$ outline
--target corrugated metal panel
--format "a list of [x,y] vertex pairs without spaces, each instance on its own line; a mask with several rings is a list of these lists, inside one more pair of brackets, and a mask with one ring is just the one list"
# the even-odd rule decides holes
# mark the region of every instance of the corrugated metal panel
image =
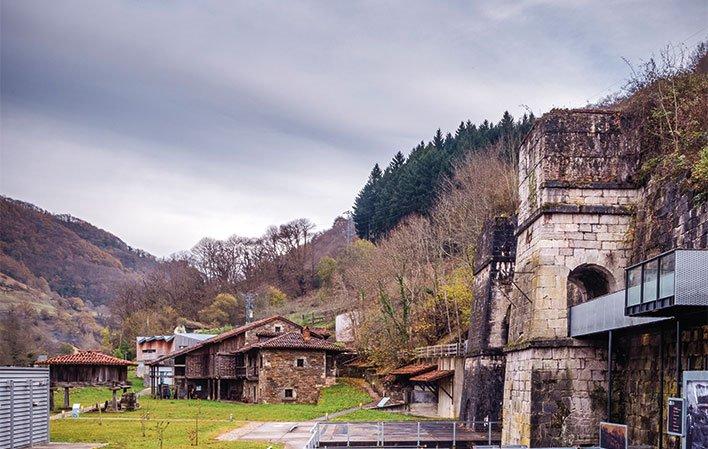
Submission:
[[49,368],[0,367],[0,449],[21,448],[36,444],[49,442]]
[[682,306],[704,306],[708,307],[708,251],[704,250],[676,250],[675,305]]
[[646,324],[663,320],[667,318],[649,318],[625,316],[624,297],[624,290],[602,296],[576,306],[571,307],[570,312],[570,337],[581,337],[608,331],[627,328]]

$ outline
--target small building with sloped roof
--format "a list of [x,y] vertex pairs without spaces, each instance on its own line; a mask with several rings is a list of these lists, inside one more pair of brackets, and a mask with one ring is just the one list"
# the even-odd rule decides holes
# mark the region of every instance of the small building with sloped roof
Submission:
[[[41,366],[48,366],[50,370],[50,389],[64,388],[64,408],[69,408],[69,388],[93,386],[113,387],[114,391],[119,387],[128,388],[127,373],[129,366],[136,366],[134,362],[128,361],[96,351],[86,350],[71,354],[55,356],[36,363]],[[49,399],[54,399],[52,394]]]

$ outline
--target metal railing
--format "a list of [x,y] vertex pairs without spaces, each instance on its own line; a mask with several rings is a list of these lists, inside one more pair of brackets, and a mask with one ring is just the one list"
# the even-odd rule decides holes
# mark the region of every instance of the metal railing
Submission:
[[316,422],[310,432],[311,434],[303,449],[311,449],[326,447],[361,445],[383,447],[388,443],[398,445],[409,443],[410,446],[420,447],[422,443],[448,441],[455,448],[458,442],[470,442],[470,432],[476,433],[474,441],[486,440],[488,446],[493,446],[493,432],[500,432],[501,422],[477,421],[470,423],[462,423],[458,421],[405,421],[385,422],[378,422]]
[[466,340],[460,343],[454,343],[442,345],[428,346],[415,348],[415,357],[420,358],[452,357],[465,355],[467,351],[467,342]]

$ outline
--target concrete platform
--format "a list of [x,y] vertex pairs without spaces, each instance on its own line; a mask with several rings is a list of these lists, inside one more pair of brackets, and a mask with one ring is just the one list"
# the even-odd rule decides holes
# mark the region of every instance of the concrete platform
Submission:
[[265,441],[285,444],[286,449],[302,449],[310,437],[312,427],[316,424],[313,422],[252,422],[221,435],[217,439],[223,441]]

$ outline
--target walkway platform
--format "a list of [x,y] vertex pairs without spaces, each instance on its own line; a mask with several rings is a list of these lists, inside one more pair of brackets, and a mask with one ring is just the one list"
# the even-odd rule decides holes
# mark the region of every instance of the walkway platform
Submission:
[[424,445],[431,446],[454,446],[462,443],[471,444],[491,444],[498,443],[500,439],[500,433],[496,431],[474,431],[463,426],[459,422],[449,421],[438,421],[432,422],[426,421],[412,422],[385,422],[343,423],[319,422],[313,432],[318,432],[316,447],[351,446],[419,446]]

